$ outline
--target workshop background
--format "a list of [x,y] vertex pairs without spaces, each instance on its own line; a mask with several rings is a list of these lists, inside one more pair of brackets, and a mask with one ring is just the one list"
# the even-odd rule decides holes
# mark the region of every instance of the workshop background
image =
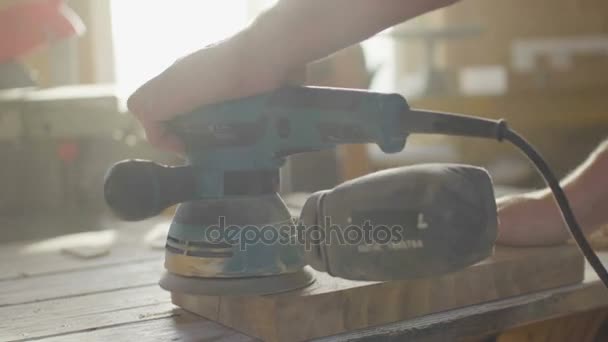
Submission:
[[[234,337],[225,328],[175,308],[157,286],[172,207],[159,218],[133,224],[118,221],[105,205],[102,192],[105,173],[114,162],[129,158],[149,159],[172,165],[184,163],[181,157],[150,147],[136,119],[127,110],[125,100],[135,88],[185,54],[219,40],[241,28],[276,0],[0,0],[0,267],[0,335],[16,340],[72,337],[74,341],[89,340],[88,336],[110,336],[115,329],[159,339],[219,339]],[[505,119],[539,148],[559,177],[567,175],[608,135],[608,0],[462,0],[456,5],[416,18],[308,66],[307,85],[359,88],[402,93],[414,107]],[[450,278],[405,287],[403,293],[379,289],[386,300],[410,300],[411,336],[437,328],[432,337],[463,328],[463,336],[484,329],[495,335],[482,341],[604,341],[608,330],[604,288],[588,269],[584,275],[583,262],[573,245],[515,250],[504,246],[495,260],[484,262],[461,283]],[[308,194],[383,168],[431,162],[450,162],[480,165],[490,170],[498,195],[536,189],[544,185],[528,161],[509,145],[464,138],[437,136],[412,136],[403,152],[389,156],[373,145],[342,146],[337,149],[293,156],[281,171],[281,191],[288,207],[297,213]],[[340,303],[319,295],[324,310],[337,303],[356,308],[376,302],[355,292]],[[373,321],[385,308],[382,304],[367,315],[344,314],[342,318]],[[608,228],[596,233],[591,241],[596,249],[608,247]],[[255,320],[267,325],[265,308],[255,307]],[[320,313],[315,320],[345,329]],[[528,291],[525,285],[543,289],[559,286],[554,292]],[[226,317],[242,317],[244,304]],[[517,330],[498,338],[497,331],[513,328]],[[480,311],[477,303],[492,303]],[[105,339],[123,340],[127,334]],[[296,320],[303,330],[314,330]],[[457,314],[442,316],[448,308]],[[416,310],[437,316],[420,316]]]
[[[103,230],[113,222],[103,202],[101,190],[105,171],[113,162],[130,157],[147,158],[179,165],[179,157],[155,150],[147,144],[137,121],[128,114],[124,102],[130,92],[182,55],[220,39],[243,27],[272,0],[234,0],[218,2],[175,0],[99,0],[69,0],[60,14],[49,9],[62,5],[60,0],[0,0],[0,37],[9,44],[0,43],[0,149],[0,242],[48,237],[78,231]],[[608,134],[608,2],[601,0],[524,0],[500,1],[468,0],[410,21],[308,67],[308,84],[402,92],[415,107],[452,111],[507,120],[533,142],[562,177],[576,165]],[[388,156],[374,146],[351,146],[293,157],[283,172],[283,193],[309,193],[382,168],[426,162],[463,162],[487,167],[503,191],[517,191],[543,185],[526,160],[510,147],[468,139],[430,136],[411,138],[404,152]],[[45,222],[44,230],[31,222]]]

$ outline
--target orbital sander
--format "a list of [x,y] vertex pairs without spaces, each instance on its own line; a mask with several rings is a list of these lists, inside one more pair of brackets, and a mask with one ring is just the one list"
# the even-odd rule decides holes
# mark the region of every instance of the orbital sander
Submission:
[[313,269],[346,279],[378,281],[410,279],[435,276],[459,270],[485,259],[492,254],[497,232],[497,213],[491,178],[484,169],[468,165],[446,164],[428,164],[384,170],[346,182],[331,190],[322,191],[309,196],[298,219],[293,219],[279,195],[279,170],[289,155],[332,148],[342,144],[376,143],[384,153],[401,152],[410,134],[443,134],[510,141],[522,149],[540,167],[568,220],[567,202],[553,175],[533,149],[503,122],[460,115],[412,109],[401,95],[345,89],[312,87],[285,87],[269,93],[206,106],[166,122],[167,128],[184,142],[188,165],[171,167],[144,160],[128,160],[115,164],[107,173],[104,189],[106,202],[117,216],[128,221],[142,220],[156,215],[169,206],[179,204],[167,237],[165,260],[166,272],[160,282],[161,287],[173,292],[203,295],[264,295],[301,289],[315,281]]

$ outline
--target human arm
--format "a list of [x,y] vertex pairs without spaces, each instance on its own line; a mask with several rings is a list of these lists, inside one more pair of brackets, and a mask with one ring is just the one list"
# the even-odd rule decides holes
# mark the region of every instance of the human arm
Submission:
[[262,14],[247,27],[233,36],[217,44],[202,49],[179,60],[159,75],[140,87],[129,99],[128,106],[141,122],[151,143],[158,146],[174,150],[181,150],[180,140],[166,133],[161,123],[181,113],[186,113],[206,104],[247,96],[275,89],[283,83],[291,71],[369,37],[387,28],[416,16],[455,2],[455,0],[281,0],[276,5]]
[[[561,215],[548,188],[533,192],[519,195],[505,197],[498,200],[499,217],[500,221],[498,243],[506,245],[523,246],[548,245],[564,243],[570,238],[568,231],[562,220]],[[602,225],[608,223],[608,141],[604,141],[580,166],[561,182],[579,223],[586,233],[591,233]]]

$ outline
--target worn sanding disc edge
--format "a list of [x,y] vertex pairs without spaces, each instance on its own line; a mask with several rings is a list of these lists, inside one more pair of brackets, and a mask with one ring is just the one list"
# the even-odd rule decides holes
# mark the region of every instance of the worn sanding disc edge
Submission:
[[168,272],[164,273],[159,282],[160,287],[172,293],[180,293],[193,295],[214,296],[247,296],[277,294],[301,289],[310,285],[315,281],[314,274],[311,268],[308,266],[297,272],[271,276],[232,278],[210,278],[188,277],[178,275]]

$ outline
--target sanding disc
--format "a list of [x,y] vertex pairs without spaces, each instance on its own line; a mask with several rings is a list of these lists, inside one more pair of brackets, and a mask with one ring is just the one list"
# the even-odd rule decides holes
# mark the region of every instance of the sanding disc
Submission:
[[169,272],[165,272],[158,284],[167,291],[194,295],[221,296],[246,296],[275,294],[297,290],[306,287],[314,282],[314,276],[312,270],[308,267],[306,267],[298,272],[272,276],[249,277],[237,278],[210,278],[186,277],[173,274]]

